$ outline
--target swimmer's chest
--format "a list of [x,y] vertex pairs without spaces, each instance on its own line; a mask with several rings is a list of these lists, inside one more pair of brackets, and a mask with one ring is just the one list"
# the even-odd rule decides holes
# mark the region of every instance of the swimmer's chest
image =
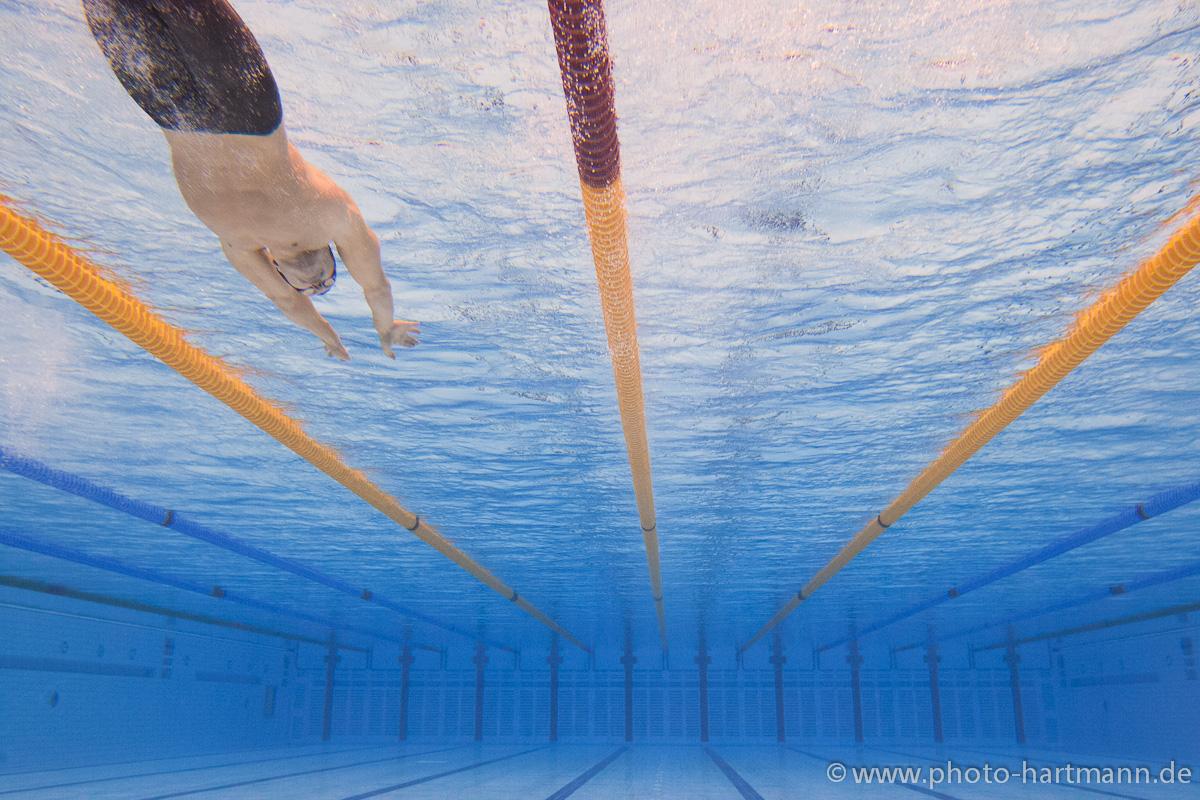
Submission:
[[275,249],[284,244],[305,248],[323,246],[330,238],[321,211],[323,204],[303,191],[274,188],[249,188],[239,181],[220,182],[209,179],[199,185],[180,180],[180,191],[193,213],[220,238],[235,245],[252,249],[265,246]]
[[255,249],[265,246],[273,249],[315,249],[326,245],[347,210],[335,184],[306,163],[295,149],[286,144],[279,132],[279,141],[249,137],[220,137],[170,136],[173,169],[181,194],[193,213],[220,238],[242,248]]

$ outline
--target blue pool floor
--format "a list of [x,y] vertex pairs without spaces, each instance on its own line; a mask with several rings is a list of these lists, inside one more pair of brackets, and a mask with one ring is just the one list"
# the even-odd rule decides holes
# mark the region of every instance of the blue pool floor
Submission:
[[1023,756],[1036,763],[1141,763],[1136,759],[1104,759],[1040,751],[912,748],[844,748],[799,744],[762,746],[546,745],[432,744],[286,748],[0,775],[0,798],[118,800],[197,798],[320,800],[365,800],[371,798],[506,800],[607,800],[661,798],[696,800],[792,800],[798,798],[948,798],[952,800],[1033,797],[1200,798],[1200,786],[1099,786],[1093,787],[997,785],[871,786],[831,782],[825,773],[831,760],[857,765],[924,766],[952,759],[961,764],[1019,765]]

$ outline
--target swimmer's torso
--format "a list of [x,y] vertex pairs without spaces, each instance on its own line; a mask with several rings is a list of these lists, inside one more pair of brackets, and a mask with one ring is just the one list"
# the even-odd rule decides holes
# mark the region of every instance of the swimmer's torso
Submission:
[[298,252],[324,248],[345,220],[348,197],[326,176],[306,162],[289,143],[282,126],[267,136],[252,136],[164,131],[170,146],[175,177],[184,200],[195,215],[223,241],[239,249],[256,250],[265,247],[277,258],[286,258]]

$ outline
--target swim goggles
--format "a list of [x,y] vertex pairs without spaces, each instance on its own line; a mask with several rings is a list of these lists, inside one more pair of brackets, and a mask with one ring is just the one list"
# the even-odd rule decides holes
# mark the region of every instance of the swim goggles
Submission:
[[292,288],[302,294],[309,296],[321,296],[328,292],[336,284],[337,274],[336,260],[334,256],[332,247],[328,247],[332,266],[331,274],[315,283],[307,286],[296,286],[280,269],[277,261],[272,257],[272,264],[282,279]]

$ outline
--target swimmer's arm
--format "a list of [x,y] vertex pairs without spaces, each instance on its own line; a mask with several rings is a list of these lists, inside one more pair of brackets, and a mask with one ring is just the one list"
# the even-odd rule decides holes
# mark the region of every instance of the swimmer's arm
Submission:
[[361,287],[372,314],[374,324],[380,339],[381,346],[385,354],[394,359],[393,345],[411,347],[418,343],[419,323],[394,319],[394,302],[391,286],[382,268],[379,241],[356,209],[352,207],[348,222],[334,243],[350,274]]
[[269,262],[261,250],[238,250],[222,240],[222,249],[229,262],[277,306],[291,321],[314,334],[324,343],[327,354],[348,361],[349,356],[336,332],[315,308],[310,298],[289,286]]

